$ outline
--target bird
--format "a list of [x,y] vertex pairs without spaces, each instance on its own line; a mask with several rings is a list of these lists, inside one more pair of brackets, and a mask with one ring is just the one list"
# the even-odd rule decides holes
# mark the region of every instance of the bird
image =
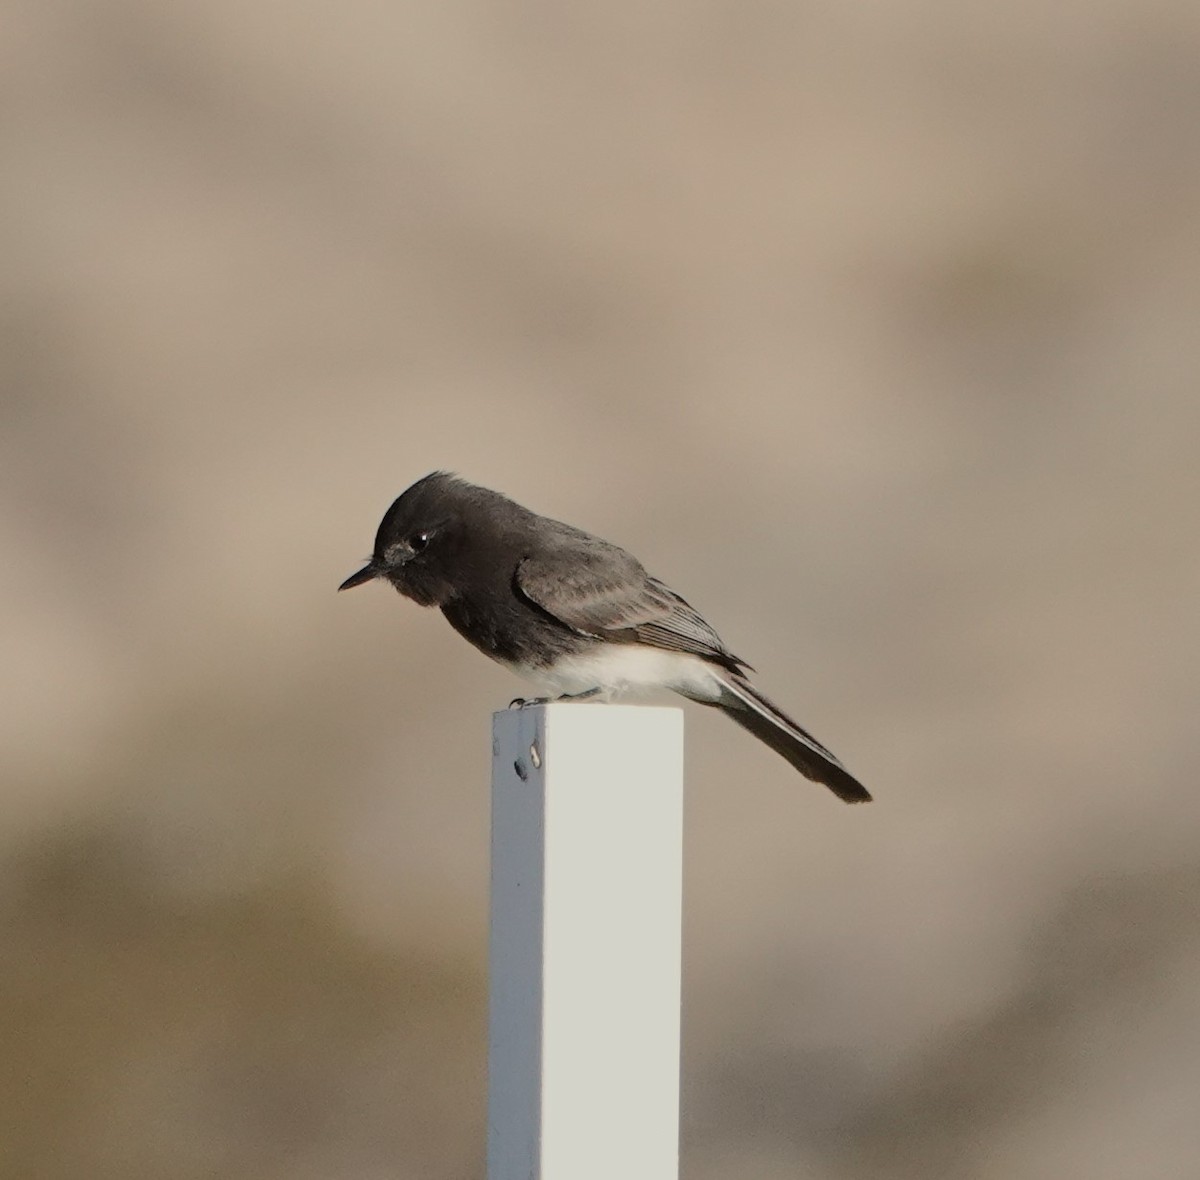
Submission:
[[478,650],[540,687],[548,696],[512,701],[514,708],[554,700],[612,699],[625,694],[663,688],[720,711],[772,749],[808,779],[824,785],[845,802],[868,802],[873,797],[833,753],[749,682],[750,665],[731,651],[700,613],[624,549],[570,525],[532,512],[501,493],[472,484],[448,471],[436,471],[415,482],[392,503],[379,524],[370,561],[340,584],[341,591],[381,579],[419,605],[439,608],[452,627]]

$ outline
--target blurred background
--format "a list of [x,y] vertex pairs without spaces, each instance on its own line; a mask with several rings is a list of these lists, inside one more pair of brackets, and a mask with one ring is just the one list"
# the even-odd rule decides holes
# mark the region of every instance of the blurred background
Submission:
[[1186,0],[970,6],[939,0],[853,7],[797,2],[439,4],[241,0],[4,0],[0,14],[0,371],[0,628],[0,1060],[0,1175],[17,1177],[467,1180],[483,1172],[489,717],[522,688],[430,613],[377,586],[338,597],[396,493],[441,466],[628,546],[707,614],[773,694],[841,755],[878,801],[847,809],[720,717],[689,706],[682,1164],[686,1179],[1194,1177],[1200,1168],[1200,742],[1196,731],[1200,494],[1200,8]]

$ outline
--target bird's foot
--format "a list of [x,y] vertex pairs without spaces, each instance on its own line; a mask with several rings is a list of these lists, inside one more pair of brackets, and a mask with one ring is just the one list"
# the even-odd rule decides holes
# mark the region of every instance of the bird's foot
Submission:
[[515,709],[519,710],[528,707],[547,704],[552,699],[547,697],[529,698],[522,698],[518,697],[511,700],[508,707],[510,710]]
[[583,700],[597,696],[602,690],[597,687],[579,693],[558,695],[558,697],[514,698],[509,704],[509,709],[518,709],[552,703]]

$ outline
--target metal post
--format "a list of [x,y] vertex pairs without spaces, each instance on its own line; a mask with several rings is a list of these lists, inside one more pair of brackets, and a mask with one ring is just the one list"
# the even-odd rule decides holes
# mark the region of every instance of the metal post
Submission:
[[493,731],[488,1138],[488,1180],[678,1180],[678,1132],[683,763],[683,717],[679,709],[561,703],[495,713]]

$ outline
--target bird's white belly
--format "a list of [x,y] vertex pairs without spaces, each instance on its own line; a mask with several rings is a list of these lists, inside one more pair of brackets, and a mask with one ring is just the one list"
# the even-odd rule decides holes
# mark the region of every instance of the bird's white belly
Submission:
[[573,695],[598,689],[605,697],[663,689],[679,690],[694,699],[715,701],[721,694],[719,682],[712,668],[697,656],[642,646],[604,643],[587,652],[563,657],[550,667],[524,673],[550,695]]

